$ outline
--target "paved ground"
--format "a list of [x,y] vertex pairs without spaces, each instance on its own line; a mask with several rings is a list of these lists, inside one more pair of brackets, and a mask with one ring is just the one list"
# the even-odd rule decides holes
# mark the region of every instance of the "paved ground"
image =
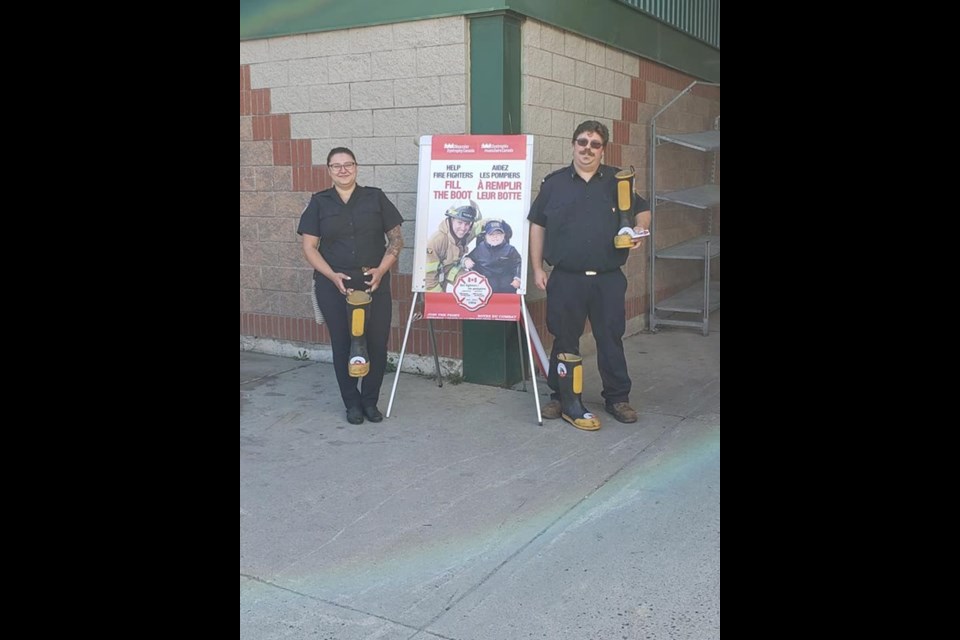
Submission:
[[[304,638],[347,640],[689,639],[708,640],[720,637],[720,332],[717,312],[708,337],[695,330],[670,328],[624,340],[634,388],[630,401],[641,414],[638,424],[620,424],[603,411],[594,357],[585,358],[585,403],[602,417],[599,432],[583,432],[558,419],[537,426],[533,394],[466,383],[439,388],[428,378],[402,373],[391,417],[378,424],[348,425],[330,364],[240,352],[240,635],[241,639]],[[385,413],[394,374],[387,374],[379,407]],[[549,399],[541,380],[542,403]]]

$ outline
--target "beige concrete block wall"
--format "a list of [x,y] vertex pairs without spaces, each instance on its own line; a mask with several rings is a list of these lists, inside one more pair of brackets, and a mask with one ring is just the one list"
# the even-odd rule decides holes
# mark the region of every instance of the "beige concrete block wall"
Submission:
[[[623,72],[625,59],[629,69],[640,68],[638,58],[577,35],[528,18],[522,26],[523,52],[522,56],[523,72],[522,114],[525,132],[536,135],[533,177],[535,189],[545,175],[569,163],[571,159],[570,140],[575,126],[585,120],[594,119],[603,123],[613,132],[614,122],[623,118],[623,99],[630,98],[631,76]],[[615,165],[621,158],[609,158],[612,149],[608,149],[604,162]],[[619,146],[638,147],[625,141],[611,140]],[[624,150],[618,149],[614,154],[622,154]],[[639,187],[645,190],[645,180]],[[633,154],[639,157],[639,148]]]
[[325,167],[327,151],[336,146],[347,146],[355,152],[359,165],[358,183],[383,189],[402,214],[405,243],[393,280],[393,293],[399,307],[389,349],[398,352],[411,296],[410,278],[413,262],[419,136],[427,134],[462,134],[467,132],[467,22],[463,16],[241,42],[240,195],[240,272],[241,334],[304,342],[329,342],[324,330],[314,325],[310,294],[312,270],[303,258],[295,228],[311,193],[331,186]]

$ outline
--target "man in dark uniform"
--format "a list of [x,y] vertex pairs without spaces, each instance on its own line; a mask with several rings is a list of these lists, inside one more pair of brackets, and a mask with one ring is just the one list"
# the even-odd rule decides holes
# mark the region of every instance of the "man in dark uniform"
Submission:
[[[558,359],[560,378],[566,378],[572,360],[579,360],[579,340],[584,331],[586,319],[590,319],[597,350],[598,367],[602,382],[606,410],[620,422],[631,423],[637,421],[637,412],[628,404],[631,385],[622,344],[625,327],[625,296],[627,283],[621,267],[627,260],[629,251],[642,245],[642,237],[634,238],[631,249],[616,249],[613,241],[620,227],[617,212],[617,168],[600,163],[610,134],[606,126],[596,121],[585,121],[576,128],[572,138],[573,161],[571,165],[546,176],[528,215],[530,223],[530,258],[536,286],[547,293],[547,328],[554,337],[548,379],[553,399],[543,408],[543,417],[553,419],[562,416],[578,428],[592,430],[599,428],[599,421],[591,413],[569,417],[558,379]],[[641,232],[649,228],[651,215],[645,198],[634,195],[634,231]],[[549,277],[543,268],[543,259],[554,268]]]

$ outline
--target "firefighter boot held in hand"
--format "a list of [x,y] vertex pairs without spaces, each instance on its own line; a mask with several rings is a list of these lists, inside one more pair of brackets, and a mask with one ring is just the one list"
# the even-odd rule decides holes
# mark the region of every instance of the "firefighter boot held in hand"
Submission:
[[633,230],[634,222],[634,202],[633,198],[635,173],[633,167],[614,174],[617,182],[617,210],[619,230],[613,241],[615,249],[632,248],[635,234]]
[[561,417],[579,429],[591,431],[600,429],[600,420],[585,409],[581,401],[582,386],[583,380],[582,357],[571,353],[559,353],[558,358],[557,369],[559,388],[561,399]]
[[346,298],[351,339],[348,369],[349,377],[364,377],[369,373],[370,365],[365,334],[367,324],[368,306],[372,301],[372,295],[362,291],[352,291]]

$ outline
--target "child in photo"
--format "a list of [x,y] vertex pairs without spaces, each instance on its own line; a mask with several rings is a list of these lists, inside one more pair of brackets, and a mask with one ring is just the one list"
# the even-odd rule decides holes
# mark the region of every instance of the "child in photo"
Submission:
[[503,220],[491,219],[484,223],[475,248],[464,257],[463,264],[466,269],[475,271],[487,277],[494,293],[516,293],[521,285],[521,255],[510,243],[513,229]]

